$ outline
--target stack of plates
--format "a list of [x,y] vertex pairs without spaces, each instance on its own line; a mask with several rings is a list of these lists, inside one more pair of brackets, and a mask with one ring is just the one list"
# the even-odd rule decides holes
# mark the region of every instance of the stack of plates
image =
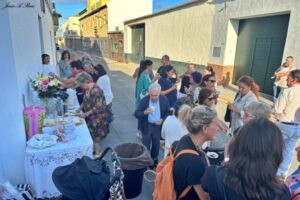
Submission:
[[36,134],[38,135],[34,135],[28,142],[27,140],[27,145],[33,148],[40,149],[42,149],[55,145],[57,142],[58,137],[56,135],[40,134]]

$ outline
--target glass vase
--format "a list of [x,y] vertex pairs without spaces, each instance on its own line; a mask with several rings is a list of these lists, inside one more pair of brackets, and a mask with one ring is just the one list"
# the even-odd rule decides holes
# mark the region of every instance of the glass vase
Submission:
[[45,114],[45,118],[55,118],[57,114],[57,108],[56,103],[57,105],[57,99],[55,98],[42,98],[41,101],[42,106],[44,106],[46,111]]

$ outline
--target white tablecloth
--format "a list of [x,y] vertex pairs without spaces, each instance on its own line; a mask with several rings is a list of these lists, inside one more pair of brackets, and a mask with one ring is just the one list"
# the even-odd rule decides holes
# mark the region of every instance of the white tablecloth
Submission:
[[85,122],[81,125],[76,127],[75,131],[77,135],[76,139],[70,141],[65,143],[59,142],[55,145],[51,147],[40,150],[31,148],[32,147],[27,146],[26,150],[25,161],[25,170],[26,182],[30,184],[33,188],[38,198],[45,198],[56,197],[60,195],[59,191],[58,191],[53,183],[52,178],[52,173],[56,167],[67,165],[73,162],[74,160],[83,156],[87,156],[92,157],[93,151],[93,142],[86,124]]

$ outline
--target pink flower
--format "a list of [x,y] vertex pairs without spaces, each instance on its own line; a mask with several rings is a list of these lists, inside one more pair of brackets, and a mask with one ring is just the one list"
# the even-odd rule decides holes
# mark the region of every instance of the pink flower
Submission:
[[44,80],[41,82],[45,85],[48,85],[49,81],[48,80]]

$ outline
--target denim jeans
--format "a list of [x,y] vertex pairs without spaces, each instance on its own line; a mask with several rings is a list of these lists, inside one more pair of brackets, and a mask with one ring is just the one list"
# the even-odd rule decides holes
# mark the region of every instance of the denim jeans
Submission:
[[281,91],[283,91],[285,88],[278,86],[274,84],[273,87],[274,103],[276,101]]
[[298,125],[289,125],[281,123],[277,123],[277,124],[281,131],[284,139],[285,146],[283,154],[283,160],[278,169],[277,174],[281,176],[286,176],[293,158],[294,151],[297,140],[300,136],[300,126]]

